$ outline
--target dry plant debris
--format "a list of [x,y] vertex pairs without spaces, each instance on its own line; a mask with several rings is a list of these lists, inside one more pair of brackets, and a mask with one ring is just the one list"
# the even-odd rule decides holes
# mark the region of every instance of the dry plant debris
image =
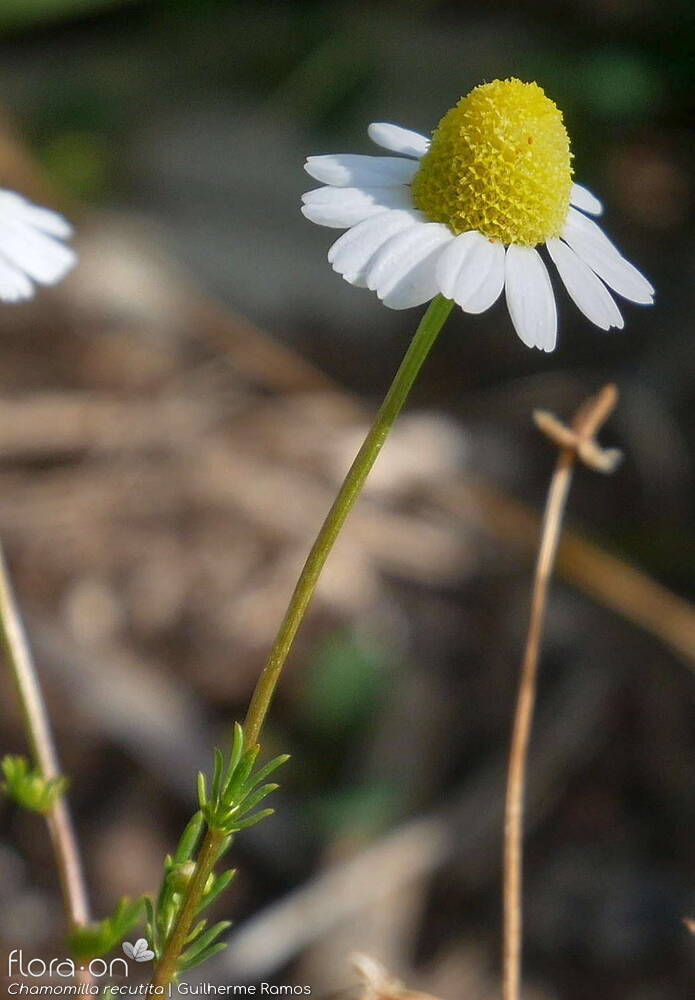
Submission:
[[351,957],[352,965],[362,982],[359,1000],[438,1000],[432,995],[409,990],[397,979],[390,974],[377,960],[367,954],[357,953]]

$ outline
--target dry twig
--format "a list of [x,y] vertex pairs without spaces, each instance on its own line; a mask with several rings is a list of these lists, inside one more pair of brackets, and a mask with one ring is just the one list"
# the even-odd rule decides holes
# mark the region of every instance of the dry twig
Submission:
[[360,1000],[437,1000],[433,996],[419,992],[408,990],[403,983],[394,977],[377,961],[369,955],[361,953],[354,953],[351,957],[351,963],[361,980],[362,991],[360,995]]
[[504,903],[503,1000],[519,1000],[521,969],[522,913],[521,909],[523,818],[526,767],[535,701],[539,654],[549,582],[559,541],[565,507],[575,462],[579,458],[590,467],[603,472],[613,471],[621,455],[614,450],[604,450],[594,440],[595,435],[612,411],[617,400],[617,389],[610,384],[579,409],[569,428],[543,410],[534,414],[535,423],[560,449],[547,498],[534,581],[529,628],[523,660],[510,750],[505,815],[504,848]]

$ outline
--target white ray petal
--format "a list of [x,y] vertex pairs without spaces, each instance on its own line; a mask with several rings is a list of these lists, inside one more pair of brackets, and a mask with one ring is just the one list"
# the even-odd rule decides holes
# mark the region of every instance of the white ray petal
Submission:
[[574,209],[570,208],[561,236],[587,265],[614,290],[625,298],[640,304],[652,304],[654,289],[645,277],[629,262],[622,256],[617,248],[595,222]]
[[570,203],[583,211],[593,215],[601,215],[603,211],[603,207],[602,202],[585,187],[575,183],[572,186],[570,196]]
[[18,221],[5,221],[0,218],[0,251],[7,260],[17,268],[23,271],[33,280],[42,284],[53,284],[60,280],[76,263],[76,255],[73,250],[46,234]]
[[536,250],[529,247],[510,245],[507,250],[505,260],[505,296],[512,321],[518,335],[524,344],[550,353],[556,345],[557,317],[555,300],[547,269]]
[[390,308],[401,309],[420,304],[437,295],[436,265],[442,250],[454,238],[447,226],[437,223],[424,223],[391,237],[376,254],[366,273],[367,287],[376,291],[379,298]]
[[379,123],[371,123],[368,128],[368,134],[374,143],[393,152],[412,157],[420,158],[428,151],[430,143],[428,138],[416,132],[391,123]]
[[387,209],[408,209],[413,206],[409,188],[405,186],[373,188],[349,188],[326,186],[308,192],[302,195],[302,214],[311,221],[320,225],[335,228],[346,228],[356,225],[362,221]]
[[455,237],[442,255],[438,265],[438,278],[441,295],[453,300],[456,283],[461,270],[474,254],[475,248],[483,237],[476,231],[469,231]]
[[549,239],[546,244],[548,251],[571,298],[583,314],[593,323],[601,329],[607,330],[613,327],[623,329],[624,320],[612,296],[604,284],[590,268],[575,253],[567,244],[558,239]]
[[464,311],[477,314],[486,310],[497,300],[504,286],[505,260],[504,246],[499,241],[491,241],[475,230],[456,236],[441,255],[437,270],[437,278],[441,294],[454,300]]
[[425,223],[425,217],[418,211],[387,211],[363,221],[346,232],[333,244],[328,253],[328,259],[334,270],[352,284],[358,286],[365,286],[365,272],[377,251],[393,236],[403,231]]
[[10,220],[16,219],[53,236],[61,238],[66,238],[72,235],[72,226],[60,214],[45,208],[37,206],[15,192],[0,188],[0,219]]
[[0,256],[0,301],[15,302],[31,298],[34,292],[34,286],[26,275]]
[[418,162],[411,159],[353,154],[328,154],[308,157],[304,168],[311,176],[322,183],[340,187],[371,187],[409,184],[418,168]]

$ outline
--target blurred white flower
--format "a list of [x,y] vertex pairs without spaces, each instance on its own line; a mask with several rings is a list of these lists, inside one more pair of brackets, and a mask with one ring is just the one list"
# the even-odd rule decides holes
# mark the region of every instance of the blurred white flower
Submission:
[[15,302],[33,297],[35,284],[52,285],[61,280],[76,263],[76,253],[61,241],[72,235],[72,228],[62,216],[50,210],[33,204],[20,195],[11,191],[0,189],[0,301]]
[[538,85],[511,79],[478,86],[446,114],[430,139],[393,124],[375,123],[368,128],[372,141],[398,156],[374,156],[345,154],[310,156],[305,163],[306,172],[325,185],[303,195],[303,214],[318,225],[349,229],[332,246],[327,256],[334,270],[355,286],[370,288],[389,308],[402,309],[423,304],[438,294],[455,301],[465,312],[482,313],[496,301],[503,289],[513,325],[524,344],[551,352],[556,345],[557,317],[555,298],[547,268],[536,247],[543,243],[571,298],[585,316],[600,329],[623,328],[623,319],[609,288],[635,303],[652,304],[654,288],[623,256],[590,216],[602,213],[601,202],[585,188],[572,182],[570,146],[561,113]]

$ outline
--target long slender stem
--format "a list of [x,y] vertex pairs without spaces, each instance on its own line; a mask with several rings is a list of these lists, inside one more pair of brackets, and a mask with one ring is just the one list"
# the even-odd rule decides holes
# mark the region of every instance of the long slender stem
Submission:
[[[3,552],[0,547],[0,634],[18,693],[28,739],[36,766],[45,779],[59,778],[60,770],[47,712],[28,642],[14,595]],[[71,931],[89,922],[89,905],[78,847],[68,806],[64,797],[60,795],[46,816],[59,876],[66,914]]]
[[[267,661],[256,685],[243,727],[246,748],[250,748],[257,743],[280,675],[314,591],[322,569],[348,515],[353,507],[391,429],[405,402],[420,370],[453,307],[453,302],[438,295],[431,303],[423,316],[372,426],[346,476],[335,500],[327,515],[305,562]],[[197,857],[195,872],[187,887],[185,899],[175,926],[154,973],[151,985],[159,987],[167,986],[175,976],[179,958],[199,906],[206,882],[215,865],[222,834],[208,829]]]
[[521,974],[522,910],[522,850],[526,765],[535,704],[539,654],[549,584],[556,553],[575,460],[575,450],[565,449],[560,452],[549,489],[543,521],[541,541],[536,565],[528,633],[522,665],[509,759],[505,814],[504,843],[504,934],[503,957],[503,1000],[518,1000]]
[[297,632],[313,594],[321,571],[341,529],[354,504],[395,420],[400,412],[419,372],[453,306],[453,302],[438,295],[430,304],[421,321],[371,428],[352,465],[313,545],[302,570],[264,669],[256,685],[247,713],[244,728],[246,746],[251,747],[257,743],[275,688]]

